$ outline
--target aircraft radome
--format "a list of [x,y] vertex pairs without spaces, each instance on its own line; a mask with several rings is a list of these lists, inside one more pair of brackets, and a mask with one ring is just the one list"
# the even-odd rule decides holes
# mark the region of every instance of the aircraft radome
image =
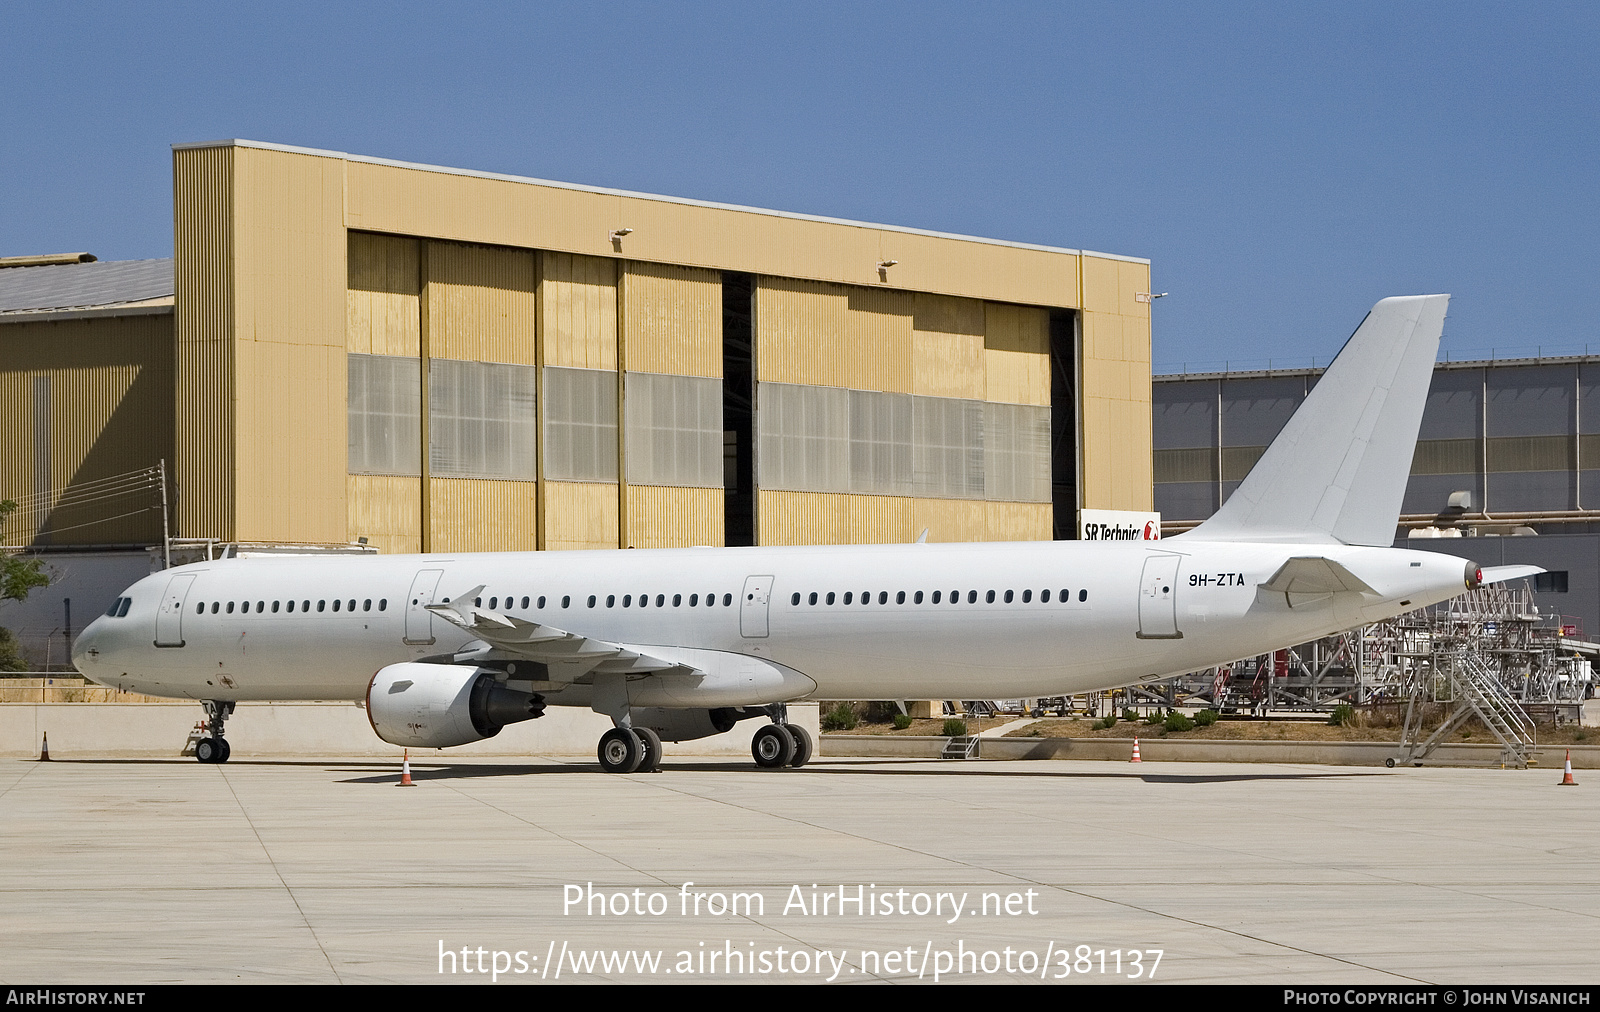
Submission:
[[1073,695],[1183,673],[1306,641],[1444,600],[1480,584],[1538,572],[1518,565],[1483,571],[1467,560],[1391,547],[1449,297],[1433,294],[1378,302],[1244,482],[1215,515],[1187,534],[1151,543],[969,543],[251,559],[200,563],[159,572],[136,583],[77,638],[72,659],[96,683],[135,692],[203,701],[215,736],[198,743],[201,762],[226,761],[225,722],[238,700],[363,700],[376,735],[397,746],[448,747],[491,737],[507,724],[541,716],[549,705],[589,707],[613,720],[597,749],[604,770],[622,773],[655,769],[662,744],[714,735],[747,718],[766,718],[751,747],[761,767],[799,766],[812,754],[810,735],[786,720],[786,703],[812,699],[1003,698]]

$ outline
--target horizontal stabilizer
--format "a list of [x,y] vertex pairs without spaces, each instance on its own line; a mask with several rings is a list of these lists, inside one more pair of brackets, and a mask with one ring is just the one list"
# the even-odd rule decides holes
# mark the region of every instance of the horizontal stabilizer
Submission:
[[1530,565],[1508,565],[1492,567],[1481,567],[1480,585],[1503,582],[1519,579],[1524,579],[1547,571],[1543,568]]
[[1294,594],[1378,593],[1341,563],[1322,557],[1294,557],[1285,562],[1268,581],[1260,585],[1261,589],[1279,593]]

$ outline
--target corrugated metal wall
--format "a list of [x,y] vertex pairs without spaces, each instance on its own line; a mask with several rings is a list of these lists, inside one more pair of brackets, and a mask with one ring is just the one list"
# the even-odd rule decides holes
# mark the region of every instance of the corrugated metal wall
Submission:
[[421,287],[418,241],[410,238],[372,235],[352,231],[349,236],[346,340],[349,353],[415,357],[420,355],[420,315],[419,302]]
[[348,241],[344,226],[344,164],[338,159],[295,157],[279,152],[240,148],[234,154],[232,251],[236,450],[243,465],[237,470],[234,537],[251,541],[344,542],[347,535],[347,389]]
[[609,483],[582,483],[546,481],[543,485],[543,512],[547,520],[541,547],[548,550],[601,549],[621,547],[619,536],[619,504],[617,486]]
[[912,393],[928,396],[971,399],[986,398],[986,304],[978,300],[919,293],[913,299],[912,374]]
[[545,365],[582,368],[615,370],[617,366],[617,322],[616,265],[614,260],[546,252],[540,259],[539,315]]
[[1149,292],[1149,265],[1082,256],[1081,391],[1082,505],[1086,508],[1144,510],[1152,509],[1150,338],[1149,304],[1136,301],[1136,292]]
[[173,319],[169,314],[0,324],[0,500],[11,499],[23,504],[0,533],[2,544],[149,544],[161,539],[160,489],[148,485],[114,495],[121,486],[95,485],[107,479],[174,460]]
[[176,534],[189,537],[235,538],[235,501],[239,458],[236,451],[237,425],[234,409],[236,380],[234,344],[235,285],[232,261],[235,226],[233,202],[235,148],[223,148],[174,151],[175,257],[175,465],[174,470]]
[[628,526],[627,546],[637,548],[656,548],[702,546],[720,546],[724,544],[724,493],[722,489],[632,485],[626,489]]
[[625,330],[626,368],[631,371],[719,378],[722,374],[722,297],[720,273],[708,270],[629,261],[623,264],[620,279]]
[[354,541],[363,536],[385,554],[419,553],[423,550],[421,532],[421,479],[417,477],[351,474],[347,476],[349,520],[349,540]]
[[533,252],[453,243],[431,242],[427,244],[428,357],[536,366],[535,259]]
[[[608,193],[593,193],[538,184],[348,160],[348,226],[353,229],[608,257],[619,255],[638,260],[874,287],[883,284],[876,264],[896,259],[890,279],[897,288],[1019,303],[1077,308],[1077,254],[765,214]],[[619,244],[610,240],[611,229],[633,229]]]
[[430,550],[436,552],[532,551],[537,548],[536,482],[433,477],[430,481]]

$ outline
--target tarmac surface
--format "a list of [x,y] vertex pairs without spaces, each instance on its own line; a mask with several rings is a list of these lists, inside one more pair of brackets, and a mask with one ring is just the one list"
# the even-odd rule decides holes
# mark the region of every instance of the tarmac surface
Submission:
[[1586,984],[1600,978],[1600,781],[1560,788],[1560,770],[1394,769],[1268,764],[940,761],[825,759],[800,770],[764,771],[737,760],[668,760],[661,774],[611,776],[578,759],[464,760],[412,764],[417,787],[400,789],[396,762],[247,758],[221,766],[175,759],[0,760],[0,977],[28,984],[694,982],[943,982],[1383,984]]

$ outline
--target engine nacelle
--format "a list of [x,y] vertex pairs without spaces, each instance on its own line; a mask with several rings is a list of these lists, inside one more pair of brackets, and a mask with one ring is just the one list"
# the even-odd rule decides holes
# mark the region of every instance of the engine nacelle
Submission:
[[649,728],[657,733],[664,742],[678,742],[694,740],[726,732],[739,720],[766,715],[763,710],[728,707],[708,709],[688,709],[653,707],[640,707],[631,709],[632,726]]
[[499,683],[493,671],[472,666],[406,662],[380,668],[369,685],[366,709],[375,733],[386,742],[404,746],[438,748],[460,745],[494,737],[505,725],[542,716],[545,706],[542,695],[510,689]]

